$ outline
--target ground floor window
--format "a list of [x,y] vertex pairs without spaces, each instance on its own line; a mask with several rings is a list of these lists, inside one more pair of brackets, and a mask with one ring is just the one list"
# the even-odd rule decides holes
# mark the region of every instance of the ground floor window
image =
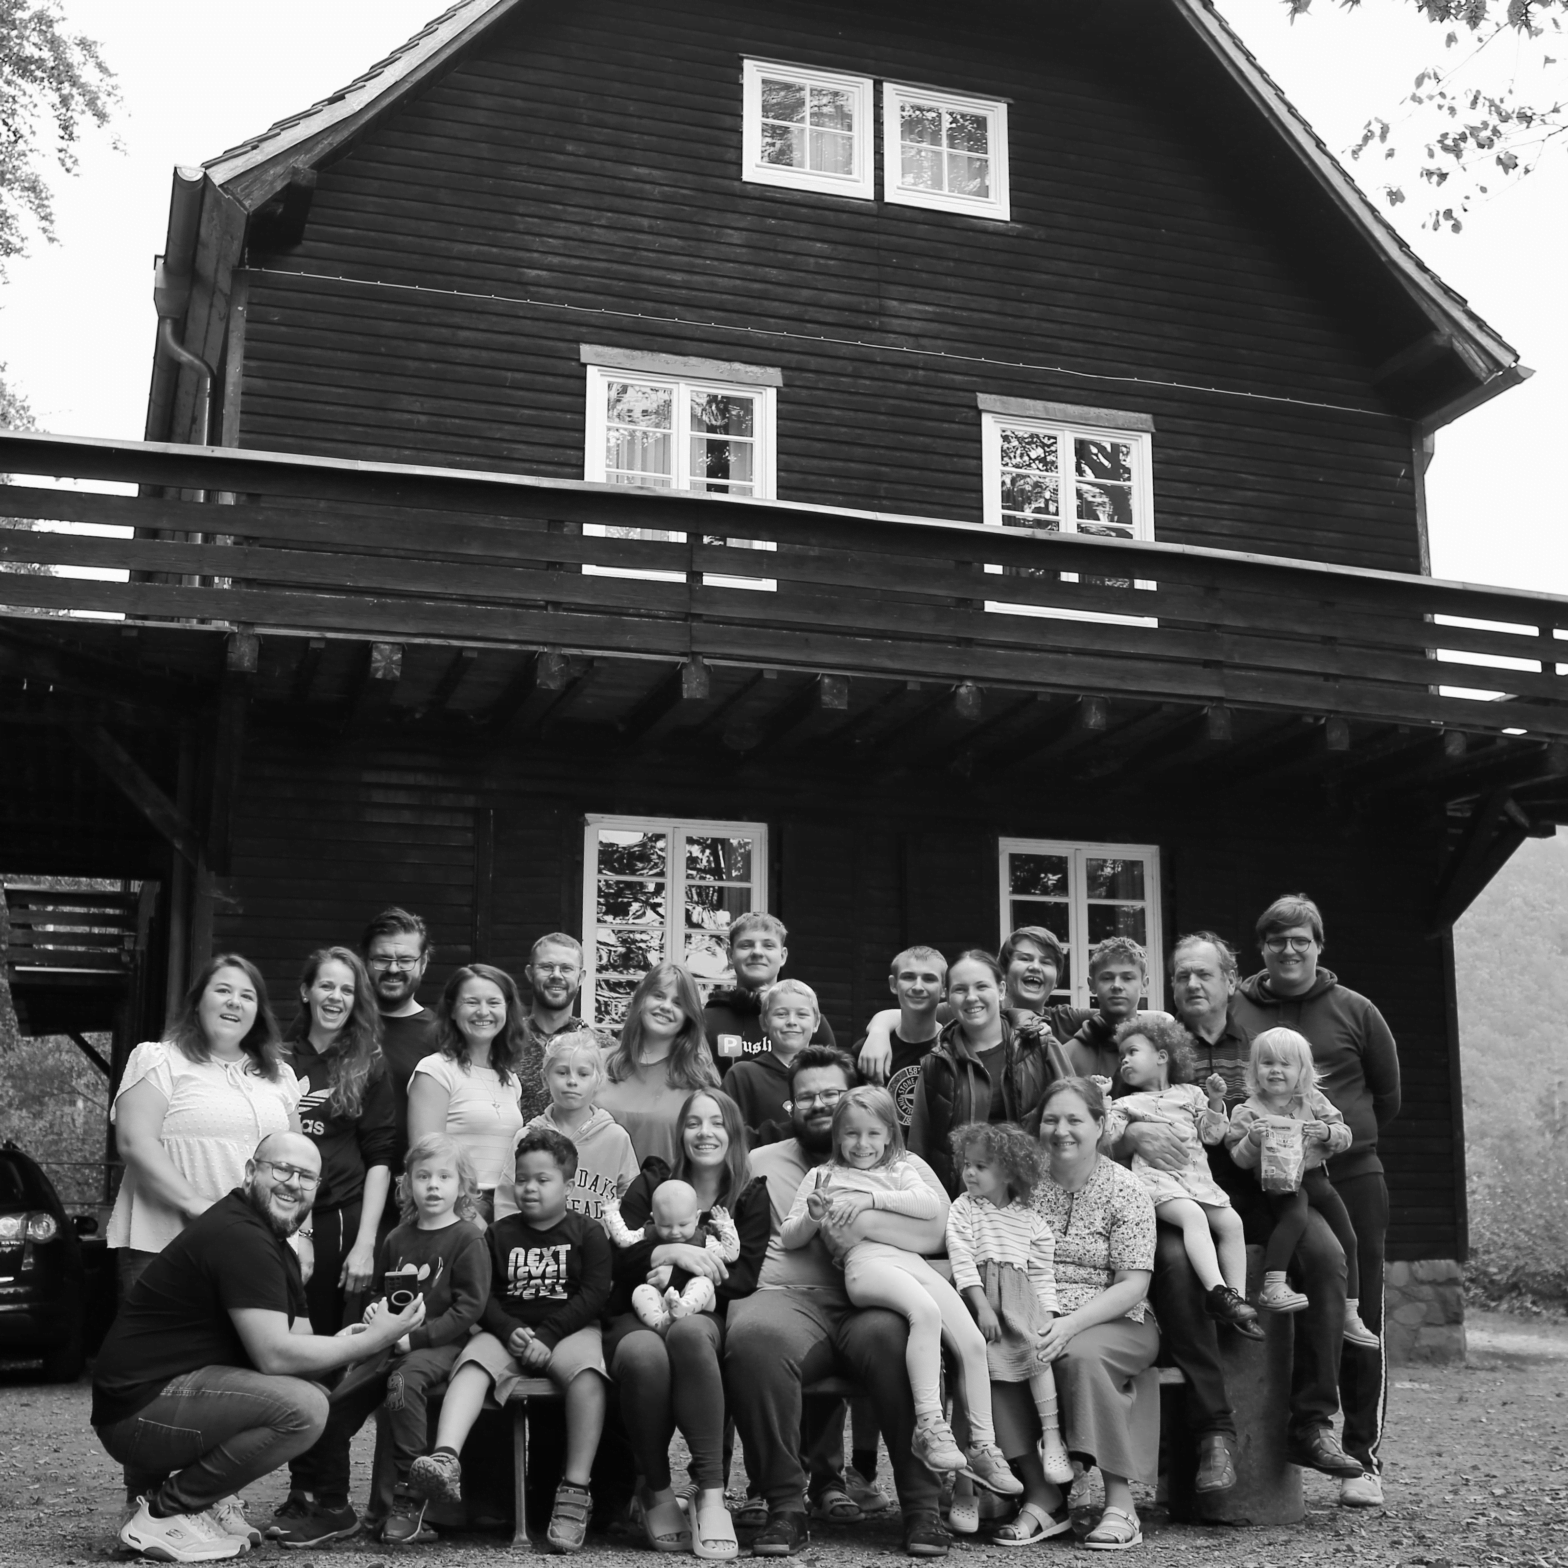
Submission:
[[728,931],[738,915],[767,908],[767,829],[763,824],[589,815],[585,827],[583,929],[586,936],[582,1014],[596,1023],[619,1026],[634,987],[649,967],[664,961],[681,962],[692,972],[705,994],[715,986],[732,983],[728,952]]
[[1003,935],[1026,924],[1046,927],[1061,939],[1070,957],[1057,999],[1083,1008],[1092,1005],[1087,976],[1087,954],[1094,945],[1110,936],[1128,936],[1140,943],[1151,957],[1147,1006],[1163,1008],[1163,939],[1160,920],[1159,855],[1157,846],[1072,843],[1063,841],[1006,838],[999,841],[1000,927]]

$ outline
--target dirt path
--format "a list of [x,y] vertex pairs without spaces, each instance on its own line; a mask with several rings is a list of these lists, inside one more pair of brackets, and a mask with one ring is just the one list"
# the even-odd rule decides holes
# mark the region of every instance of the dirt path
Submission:
[[[1471,1315],[1471,1363],[1464,1368],[1398,1369],[1390,1388],[1386,1509],[1354,1512],[1338,1508],[1332,1482],[1307,1476],[1307,1519],[1292,1529],[1167,1528],[1152,1534],[1132,1561],[1191,1564],[1196,1568],[1274,1568],[1332,1563],[1338,1568],[1513,1568],[1568,1568],[1568,1328],[1490,1314]],[[0,1565],[17,1568],[105,1562],[117,1554],[119,1475],[88,1427],[89,1391],[85,1382],[67,1390],[37,1384],[19,1370],[0,1377]],[[260,1555],[301,1568],[330,1561],[335,1568],[496,1563],[504,1544],[496,1538],[472,1536],[394,1552],[362,1545],[290,1554],[268,1546]],[[803,1563],[831,1568],[865,1568],[871,1558],[900,1554],[896,1525],[819,1528]],[[956,1548],[953,1560],[1056,1560],[1086,1568],[1105,1556],[1054,1542],[1023,1554],[967,1543]],[[251,1514],[263,1519],[283,1496],[277,1475],[250,1490]],[[370,1449],[364,1437],[355,1449],[358,1495],[362,1496]],[[628,1560],[624,1549],[583,1553],[594,1564]]]

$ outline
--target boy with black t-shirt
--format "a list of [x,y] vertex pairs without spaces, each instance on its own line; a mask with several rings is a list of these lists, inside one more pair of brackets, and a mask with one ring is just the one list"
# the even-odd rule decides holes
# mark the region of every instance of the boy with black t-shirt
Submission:
[[[942,1027],[937,1012],[945,994],[947,963],[942,954],[930,946],[916,945],[898,954],[891,962],[888,986],[899,1008],[899,1022],[890,1037],[892,1054],[885,1084],[894,1101],[901,1127],[908,1130],[921,1063],[940,1038]],[[856,1047],[857,1054],[865,1042],[863,1037]]]
[[567,1208],[567,1193],[576,1175],[577,1155],[572,1142],[551,1128],[526,1129],[515,1150],[515,1214],[497,1220],[486,1234],[492,1268],[490,1294],[480,1318],[485,1331],[468,1341],[454,1369],[440,1417],[435,1450],[413,1463],[409,1481],[415,1494],[456,1505],[462,1501],[460,1451],[491,1388],[502,1406],[517,1386],[531,1377],[547,1376],[564,1394],[566,1437],[562,1480],[557,1489],[547,1539],[555,1551],[577,1551],[583,1543],[590,1508],[589,1477],[605,1419],[608,1375],[603,1356],[600,1323],[612,1289],[612,1257],[608,1238],[598,1223]]
[[[768,1046],[760,1014],[761,997],[777,980],[788,955],[787,930],[778,918],[761,911],[740,916],[729,932],[729,952],[736,983],[733,987],[715,989],[704,1010],[704,1031],[721,1078],[738,1058],[760,1055]],[[834,1046],[834,1033],[825,1019],[820,1019],[810,1044]]]

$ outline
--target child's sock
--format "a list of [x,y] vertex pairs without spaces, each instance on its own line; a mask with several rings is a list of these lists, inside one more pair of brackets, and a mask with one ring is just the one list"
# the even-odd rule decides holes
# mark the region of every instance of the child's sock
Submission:
[[1285,1285],[1287,1276],[1285,1270],[1265,1271],[1263,1282],[1265,1286],[1272,1284]]
[[853,1449],[851,1457],[852,1465],[862,1478],[869,1481],[875,1477],[877,1466],[877,1449]]

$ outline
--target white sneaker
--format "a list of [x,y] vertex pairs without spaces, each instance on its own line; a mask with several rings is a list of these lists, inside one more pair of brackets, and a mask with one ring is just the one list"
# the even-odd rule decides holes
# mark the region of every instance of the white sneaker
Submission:
[[1381,1476],[1368,1470],[1358,1477],[1340,1479],[1338,1503],[1345,1507],[1380,1507],[1384,1505],[1384,1494]]
[[221,1500],[208,1511],[222,1532],[243,1541],[247,1549],[259,1548],[263,1539],[261,1530],[250,1522],[244,1512],[243,1499],[232,1495]]
[[208,1513],[171,1515],[165,1518],[154,1518],[143,1498],[136,1512],[119,1532],[120,1541],[134,1551],[158,1560],[170,1562],[196,1562],[226,1559],[238,1556],[246,1549],[246,1542],[226,1533]]

